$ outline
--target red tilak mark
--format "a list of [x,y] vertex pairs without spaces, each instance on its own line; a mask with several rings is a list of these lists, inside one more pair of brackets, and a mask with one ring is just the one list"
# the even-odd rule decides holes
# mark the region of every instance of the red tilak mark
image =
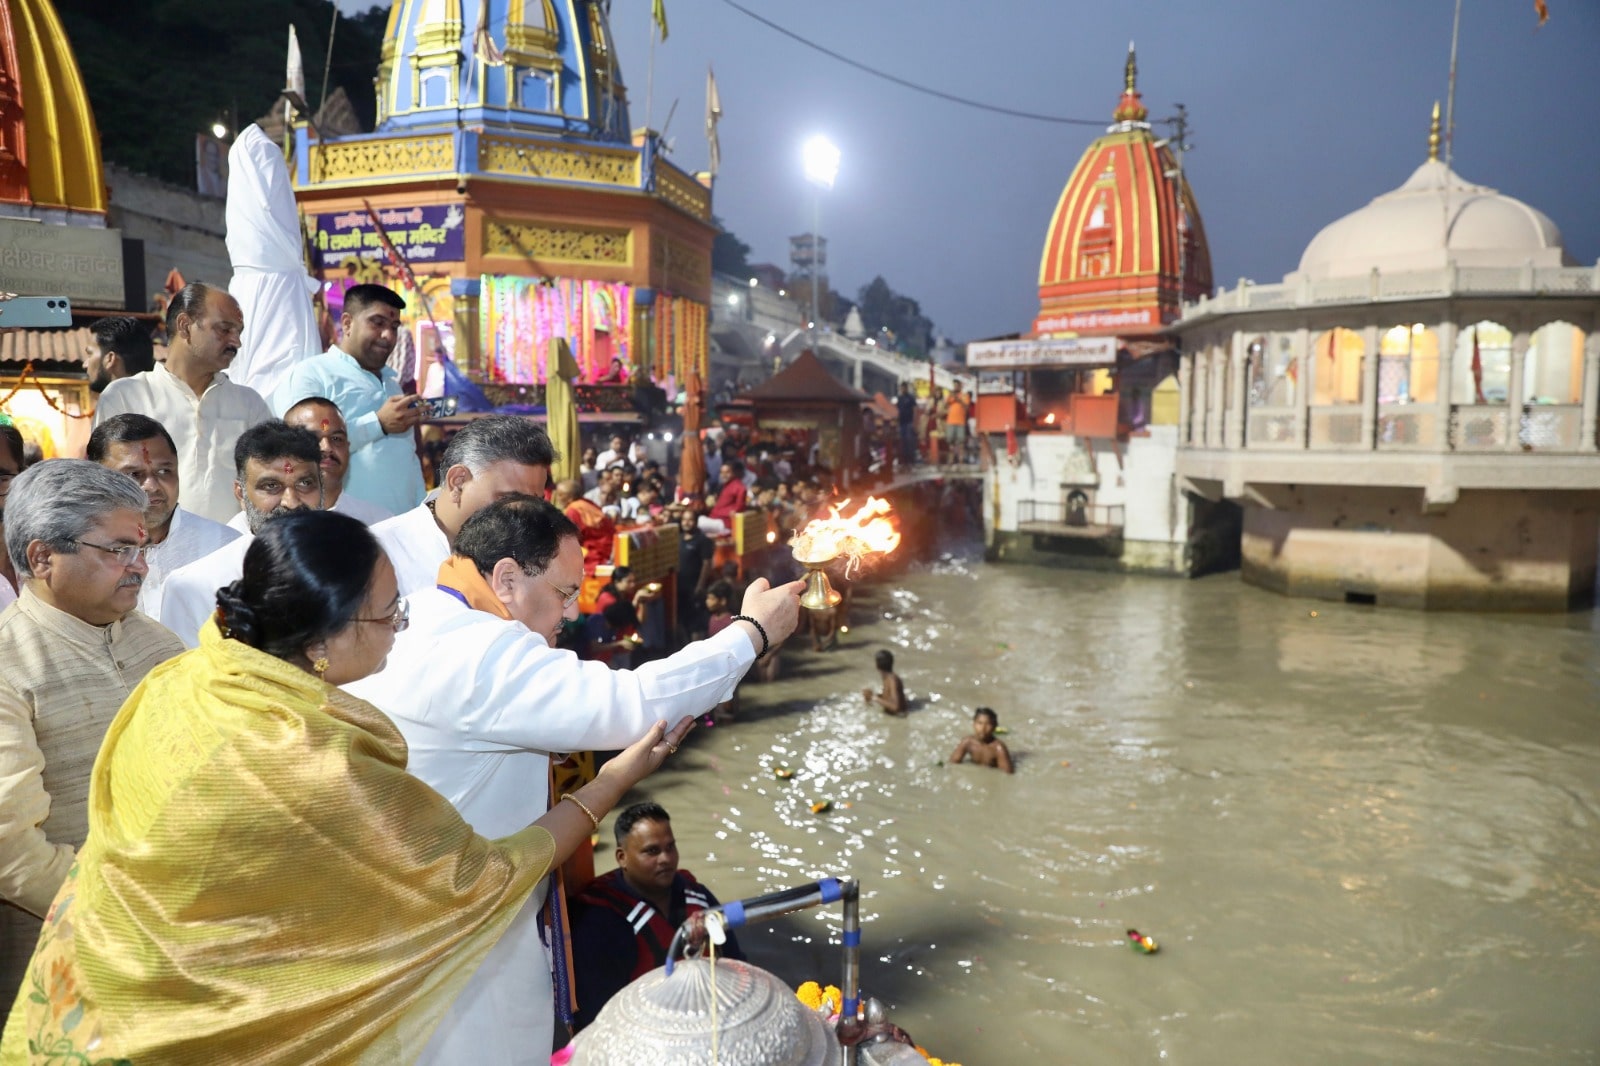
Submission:
[[136,526],[137,532],[141,542],[147,539],[147,530],[142,524]]
[[286,477],[292,477],[293,471],[293,465],[291,461],[286,460],[283,469]]
[[147,444],[141,443],[141,454],[146,465],[150,465],[151,461],[150,453]]
[[322,429],[325,434],[328,431],[330,426],[330,420],[324,418],[321,422]]

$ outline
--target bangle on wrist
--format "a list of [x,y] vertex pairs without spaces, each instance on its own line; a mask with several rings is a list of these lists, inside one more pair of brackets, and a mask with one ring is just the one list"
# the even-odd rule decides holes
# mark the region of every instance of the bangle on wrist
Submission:
[[746,614],[738,614],[733,616],[730,622],[746,621],[753,625],[761,638],[762,646],[756,658],[760,659],[767,655],[771,648],[770,642],[765,628],[754,618]]
[[599,821],[593,811],[572,793],[565,793],[560,796],[560,801],[570,801],[576,805],[591,821],[594,831],[598,831],[599,827]]

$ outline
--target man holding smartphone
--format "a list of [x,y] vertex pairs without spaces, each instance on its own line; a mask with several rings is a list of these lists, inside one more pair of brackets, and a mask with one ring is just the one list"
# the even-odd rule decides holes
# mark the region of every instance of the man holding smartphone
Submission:
[[275,393],[273,405],[280,418],[298,402],[309,397],[323,397],[335,403],[347,421],[351,454],[344,490],[396,515],[415,507],[423,499],[424,487],[412,431],[424,418],[427,410],[416,396],[403,393],[397,373],[387,365],[402,326],[400,315],[406,304],[396,292],[382,285],[362,284],[345,292],[339,343],[325,353],[297,364]]

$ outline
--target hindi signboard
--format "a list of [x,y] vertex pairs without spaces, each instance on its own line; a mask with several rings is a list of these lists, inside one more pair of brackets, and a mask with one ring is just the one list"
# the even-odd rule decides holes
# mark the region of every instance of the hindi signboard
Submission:
[[1114,330],[1148,330],[1160,327],[1164,320],[1155,306],[1119,309],[1042,314],[1034,320],[1034,332],[1042,337],[1064,332]]
[[1039,340],[1010,340],[972,343],[967,346],[967,365],[974,368],[991,369],[1019,369],[1039,367],[1095,367],[1116,365],[1116,339],[1109,337]]
[[[465,256],[464,211],[459,204],[377,209],[376,213],[391,242],[413,264],[463,261]],[[370,215],[362,208],[339,213],[316,215],[313,239],[320,267],[324,270],[338,269],[350,256],[363,260],[382,260],[384,256],[381,240]]]
[[113,229],[45,224],[33,221],[0,219],[0,290],[27,295],[66,296],[72,303],[95,307],[122,308],[125,296],[121,231]]

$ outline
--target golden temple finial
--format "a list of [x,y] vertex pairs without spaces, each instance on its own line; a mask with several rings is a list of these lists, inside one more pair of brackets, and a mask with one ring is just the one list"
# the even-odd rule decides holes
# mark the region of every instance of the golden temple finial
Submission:
[[1136,83],[1137,69],[1136,64],[1134,42],[1130,39],[1125,67],[1125,91],[1131,93],[1136,90]]
[[1441,140],[1440,129],[1440,102],[1435,101],[1432,111],[1430,132],[1428,143],[1429,147],[1428,160],[1435,162],[1439,160],[1439,148]]

